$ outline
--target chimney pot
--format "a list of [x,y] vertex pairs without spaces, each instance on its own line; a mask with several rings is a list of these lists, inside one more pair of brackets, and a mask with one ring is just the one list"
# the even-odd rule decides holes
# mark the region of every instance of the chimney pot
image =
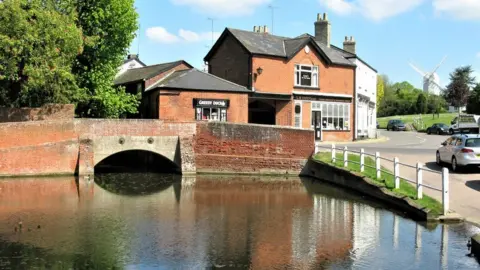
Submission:
[[317,21],[321,21],[322,19],[322,15],[319,13],[317,13]]
[[323,19],[324,21],[328,21],[328,14],[326,13],[323,14]]
[[265,25],[264,28],[264,33],[269,33],[268,26]]
[[257,32],[257,26],[254,26],[253,28],[253,32]]

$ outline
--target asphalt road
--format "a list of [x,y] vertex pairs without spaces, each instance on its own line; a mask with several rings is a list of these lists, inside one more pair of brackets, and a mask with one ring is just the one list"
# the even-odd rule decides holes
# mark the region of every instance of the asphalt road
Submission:
[[[401,163],[414,165],[418,162],[423,164],[426,167],[439,173],[424,173],[424,183],[439,188],[442,186],[440,172],[442,168],[435,164],[435,152],[448,137],[448,135],[428,135],[423,133],[407,132],[380,131],[381,135],[387,137],[387,141],[381,142],[365,143],[359,142],[347,145],[350,150],[359,151],[362,147],[368,153],[380,152],[381,156],[392,159],[397,156]],[[464,217],[480,225],[480,167],[457,173],[450,172],[450,208]],[[416,180],[416,170],[402,165],[400,169],[402,176],[412,180]],[[440,200],[442,196],[440,192],[424,188],[425,193]],[[393,170],[393,166],[385,164],[381,164],[384,165]],[[338,144],[339,148],[345,145]]]

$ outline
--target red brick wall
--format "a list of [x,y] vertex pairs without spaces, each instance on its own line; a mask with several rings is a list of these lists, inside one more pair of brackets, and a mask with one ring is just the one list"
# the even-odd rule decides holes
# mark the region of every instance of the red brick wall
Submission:
[[262,75],[258,75],[253,85],[257,91],[280,93],[292,93],[294,86],[294,68],[295,64],[317,65],[319,68],[319,89],[311,90],[307,89],[294,89],[297,91],[308,91],[322,93],[348,94],[353,96],[354,92],[354,67],[329,66],[314,52],[312,47],[311,52],[307,54],[303,49],[295,56],[291,60],[287,61],[281,58],[276,58],[264,56],[257,56],[253,57],[252,71],[256,71],[261,66],[263,70]]
[[250,55],[232,36],[228,35],[212,57],[209,60],[209,73],[246,87],[249,87],[249,79],[251,72],[249,69]]
[[75,109],[74,104],[47,104],[43,106],[38,108],[30,108],[26,107],[22,108],[16,108],[0,107],[0,122],[15,122],[28,121],[51,120],[62,120],[73,119],[75,115],[74,111]]
[[296,172],[300,171],[306,161],[313,151],[314,136],[313,131],[269,126],[247,125],[238,125],[226,123],[198,123],[195,148],[197,171],[253,172]]
[[226,93],[202,91],[203,92],[195,91],[174,91],[162,90],[159,97],[159,119],[167,121],[195,121],[195,109],[193,106],[193,98],[214,99],[226,99],[230,100],[230,105],[227,111],[227,118],[228,122],[239,123],[248,123],[248,93]]
[[[109,120],[79,119],[69,121],[51,121],[10,123],[0,124],[0,176],[26,175],[73,174],[78,170],[88,170],[88,166],[93,165],[92,161],[91,144],[84,140],[90,135],[103,136],[123,135],[138,136],[180,136],[183,144],[190,143],[193,148],[193,153],[182,154],[182,160],[188,163],[190,158],[196,162],[189,162],[200,171],[221,172],[299,172],[313,151],[313,131],[266,126],[224,123],[177,123],[154,120]],[[193,138],[187,142],[187,138]]]

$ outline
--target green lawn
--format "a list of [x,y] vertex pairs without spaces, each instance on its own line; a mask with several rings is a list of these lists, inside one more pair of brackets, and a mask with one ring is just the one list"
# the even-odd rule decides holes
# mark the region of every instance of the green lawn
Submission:
[[[419,131],[423,131],[435,123],[443,123],[449,125],[451,125],[450,124],[454,117],[458,115],[457,113],[447,113],[443,114],[440,114],[438,118],[436,114],[434,119],[431,114],[422,115],[422,117],[424,124],[424,128],[419,130]],[[406,115],[402,116],[395,116],[379,118],[377,119],[379,124],[380,128],[386,129],[388,121],[394,119],[398,119],[403,121],[407,124],[412,124],[413,126],[414,121],[414,117],[418,117],[420,115]]]
[[[400,187],[398,190],[394,189],[395,185],[395,181],[393,175],[382,172],[382,176],[381,179],[376,180],[376,169],[365,166],[365,170],[363,175],[380,184],[397,194],[406,196],[414,201],[419,205],[428,209],[430,209],[430,213],[435,216],[441,215],[443,212],[442,204],[436,200],[424,194],[422,199],[417,200],[416,195],[416,187],[415,187],[401,178]],[[331,152],[323,152],[315,155],[314,158],[323,162],[339,167],[343,167],[343,153],[337,153],[337,158],[335,164],[332,163],[331,158]],[[360,165],[355,163],[349,162],[348,167],[348,171],[360,172]],[[366,156],[365,159],[365,164],[375,167],[375,160]],[[360,162],[360,158],[358,155],[350,154],[349,157],[349,161]],[[382,167],[382,171],[390,171]]]

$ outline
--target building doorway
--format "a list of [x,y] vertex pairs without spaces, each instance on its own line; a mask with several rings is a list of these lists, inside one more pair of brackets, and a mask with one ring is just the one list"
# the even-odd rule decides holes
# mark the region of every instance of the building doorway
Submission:
[[253,100],[255,101],[250,102],[248,110],[249,114],[249,123],[255,124],[274,125],[276,124],[276,111],[275,106],[272,101]]

